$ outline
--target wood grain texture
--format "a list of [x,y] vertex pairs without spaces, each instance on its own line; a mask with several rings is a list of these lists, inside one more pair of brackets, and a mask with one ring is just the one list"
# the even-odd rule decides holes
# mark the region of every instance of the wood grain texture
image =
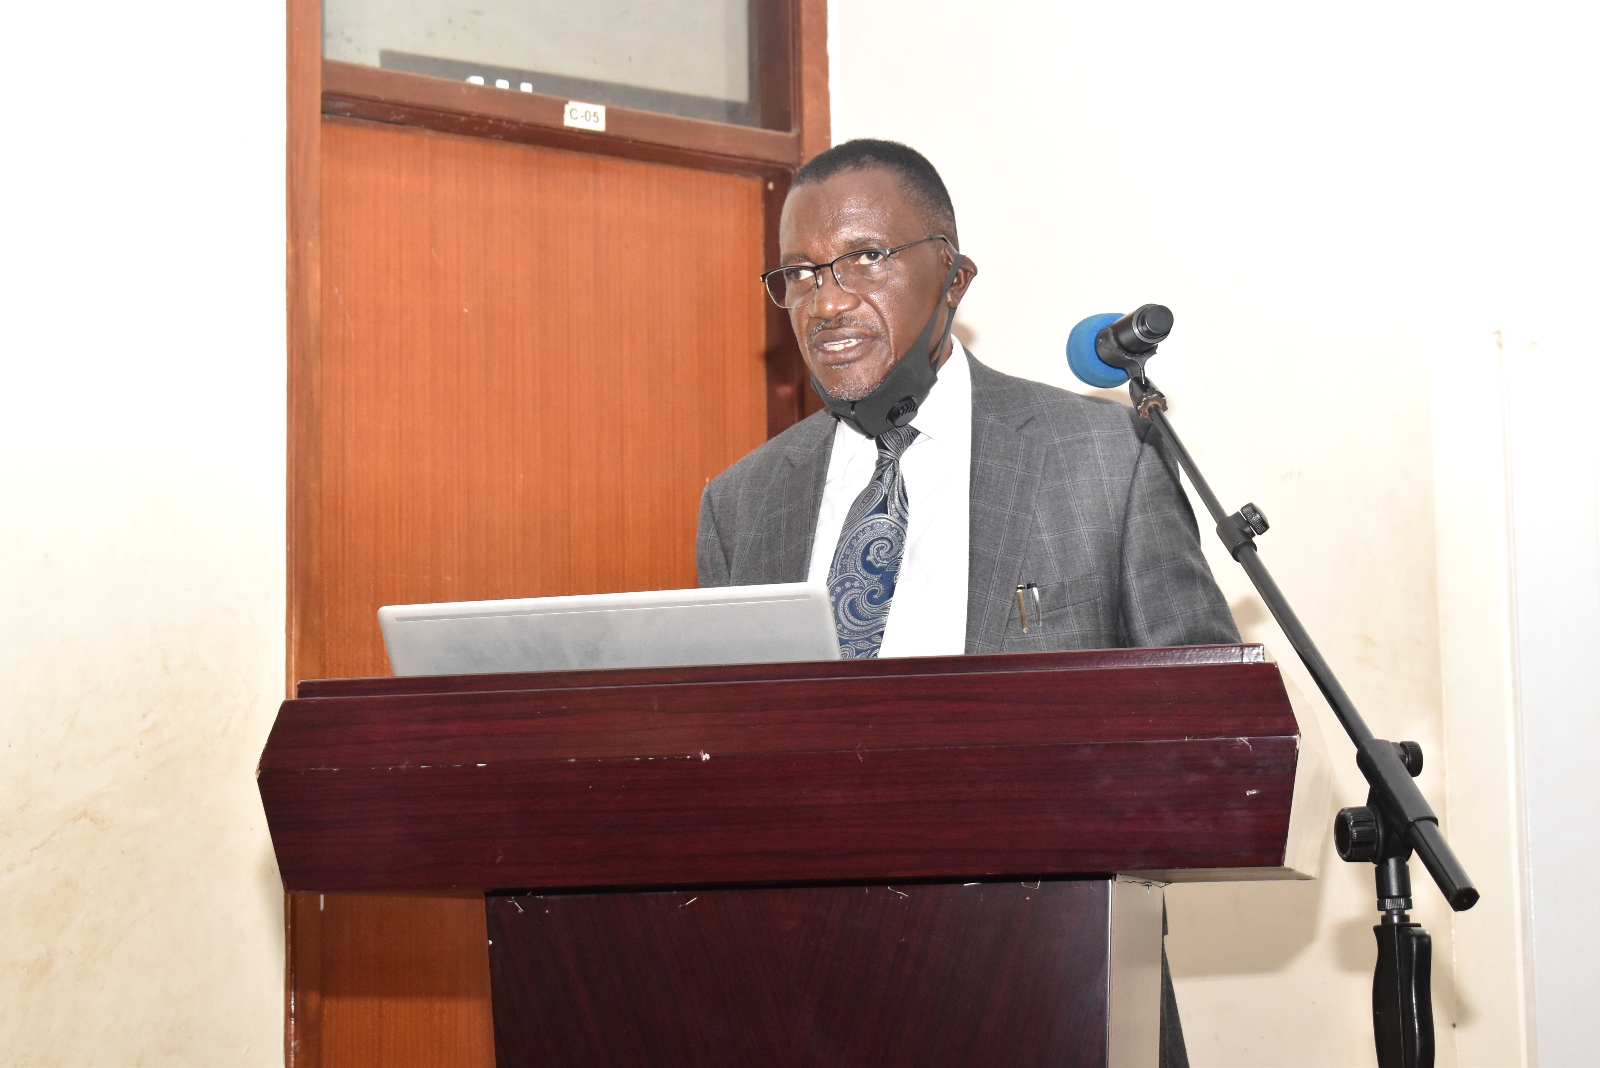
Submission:
[[321,378],[320,604],[322,647],[314,659],[328,675],[375,675],[388,671],[374,612],[385,604],[693,586],[693,540],[700,492],[705,482],[765,438],[764,315],[757,285],[763,220],[759,180],[365,124],[327,121],[323,137],[323,344]]
[[[788,313],[762,293],[765,317],[767,404],[767,435],[771,439],[805,416],[805,398],[815,395],[809,384],[808,373]],[[779,227],[783,205],[790,187],[790,174],[786,172],[766,179],[764,187],[764,218],[763,271],[779,265]]]
[[287,539],[290,551],[287,585],[287,690],[291,693],[296,679],[327,674],[320,657],[322,647],[320,603],[321,575],[318,528],[321,493],[321,257],[320,234],[321,206],[321,13],[319,0],[289,0],[287,7],[286,192],[286,280],[288,352]]
[[754,1066],[1106,1065],[1110,883],[1086,880],[1019,884],[816,887],[664,893],[490,897],[488,906],[496,1040],[501,1064],[739,1068]]
[[[924,658],[920,674],[825,677],[815,665],[770,668],[765,679],[299,699],[284,703],[257,775],[284,883],[295,889],[644,886],[1084,873],[1189,868],[1269,867],[1282,863],[1298,749],[1297,728],[1276,665],[1261,663],[1054,669],[1051,653],[1038,656]],[[997,672],[987,660],[1019,662]]]
[[321,895],[307,892],[286,892],[285,897],[286,954],[285,984],[285,1063],[288,1068],[319,1068],[323,1064],[321,1036],[322,1008],[322,957],[323,953]]
[[[757,125],[770,130],[790,132],[797,128],[796,115],[797,16],[794,7],[797,0],[752,0],[749,4],[749,55],[752,62],[751,97],[756,106],[754,116]],[[791,165],[797,162],[796,157],[786,161]],[[798,137],[794,148],[798,156]]]
[[798,88],[799,100],[800,164],[832,146],[827,36],[827,0],[796,0],[798,19]]
[[[321,139],[321,13],[319,0],[286,0],[286,228],[287,432],[286,543],[290,548],[286,595],[286,691],[291,693],[298,677],[322,674],[320,613],[306,608],[318,604],[321,575],[317,523],[320,501],[320,427],[321,293],[320,285]],[[323,1068],[321,1040],[321,915],[305,901],[315,895],[285,893],[284,1063],[289,1068]]]
[[332,893],[303,895],[320,912],[321,1056],[324,1065],[382,1065],[394,1068],[474,1068],[495,1063],[484,908],[481,895],[431,896]]

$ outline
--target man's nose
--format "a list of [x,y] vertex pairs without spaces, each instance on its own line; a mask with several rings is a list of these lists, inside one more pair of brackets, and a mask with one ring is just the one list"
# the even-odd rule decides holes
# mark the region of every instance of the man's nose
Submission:
[[832,268],[820,272],[819,277],[820,283],[813,297],[813,315],[818,318],[830,319],[840,312],[854,307],[860,303],[860,297],[845,290],[839,285]]

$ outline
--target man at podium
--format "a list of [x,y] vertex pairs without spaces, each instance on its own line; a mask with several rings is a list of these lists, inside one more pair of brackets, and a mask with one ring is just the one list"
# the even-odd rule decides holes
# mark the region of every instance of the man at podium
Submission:
[[937,171],[920,153],[900,143],[862,139],[841,144],[817,156],[798,172],[780,217],[780,266],[762,276],[770,298],[787,311],[823,409],[759,447],[712,481],[702,498],[697,545],[698,578],[702,587],[808,581],[828,585],[844,657],[876,657],[1236,643],[1239,634],[1201,552],[1195,519],[1160,438],[1127,407],[1002,374],[980,363],[950,334],[955,312],[978,267],[960,252],[953,204]]
[[[846,142],[815,157],[797,173],[780,218],[780,266],[761,277],[771,299],[787,311],[823,409],[756,449],[711,482],[702,496],[696,562],[702,587],[808,581],[829,586],[842,655],[849,658],[1238,643],[1238,631],[1201,552],[1195,518],[1179,483],[1176,465],[1150,427],[1126,407],[1002,374],[979,362],[950,334],[955,312],[978,269],[960,250],[953,205],[937,170],[920,153],[900,143],[865,139]],[[1164,1068],[1188,1064],[1163,949],[1160,1061]]]

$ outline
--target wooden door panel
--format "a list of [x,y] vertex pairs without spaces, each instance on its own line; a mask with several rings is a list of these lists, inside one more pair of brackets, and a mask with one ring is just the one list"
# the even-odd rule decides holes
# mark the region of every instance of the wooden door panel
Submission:
[[[296,677],[384,676],[389,670],[375,616],[383,604],[683,587],[695,584],[693,544],[699,496],[707,480],[764,440],[767,428],[766,312],[758,283],[764,236],[763,179],[373,124],[324,119],[321,142],[321,353],[314,382],[315,470],[295,473],[313,484],[312,544],[297,543],[293,565],[313,576],[291,609]],[[482,898],[296,894],[292,906],[290,1061],[296,1065],[493,1064]]]
[[411,895],[303,892],[286,895],[292,931],[289,959],[291,1020],[285,1060],[294,1068],[490,1068],[495,1064],[487,942],[483,897],[477,894]]
[[328,120],[322,140],[322,321],[319,555],[320,625],[304,627],[303,678],[388,674],[375,612],[385,604],[694,586],[693,542],[699,495],[706,481],[762,441],[766,431],[765,315],[758,283],[763,233],[761,180],[753,178],[365,123]]

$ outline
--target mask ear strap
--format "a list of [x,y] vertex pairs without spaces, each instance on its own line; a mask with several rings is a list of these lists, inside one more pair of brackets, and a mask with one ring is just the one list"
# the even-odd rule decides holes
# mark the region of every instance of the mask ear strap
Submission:
[[[936,307],[921,333],[908,351],[907,355],[920,351],[926,351],[929,365],[934,367],[938,353],[942,352],[953,328],[953,319],[958,307],[950,307],[939,342],[935,347],[931,345],[933,332],[938,320],[940,308]],[[954,251],[954,259],[941,291],[940,304],[944,303],[965,259],[958,251]]]

